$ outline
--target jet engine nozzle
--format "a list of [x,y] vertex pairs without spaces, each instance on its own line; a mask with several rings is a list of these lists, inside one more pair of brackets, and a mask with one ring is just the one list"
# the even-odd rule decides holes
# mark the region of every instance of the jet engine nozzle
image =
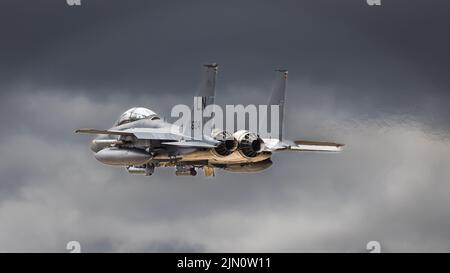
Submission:
[[232,134],[226,131],[215,129],[212,133],[212,137],[216,140],[220,142],[220,143],[214,150],[217,154],[221,156],[225,156],[229,155],[236,150],[238,146],[238,142]]
[[238,142],[238,148],[241,153],[242,154],[247,157],[254,157],[258,154],[264,150],[265,145],[263,140],[255,133],[250,132],[245,130],[241,130],[237,132],[234,135]]

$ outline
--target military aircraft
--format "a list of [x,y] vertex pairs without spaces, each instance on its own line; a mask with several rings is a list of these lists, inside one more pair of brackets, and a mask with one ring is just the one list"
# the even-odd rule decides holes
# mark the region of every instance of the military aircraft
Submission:
[[[215,176],[215,168],[230,172],[247,173],[259,172],[268,169],[272,164],[271,157],[273,153],[281,151],[300,151],[337,152],[341,151],[344,145],[332,142],[310,141],[303,140],[291,141],[283,139],[283,128],[285,93],[288,70],[276,70],[277,76],[275,86],[268,101],[268,105],[279,105],[279,132],[277,138],[261,138],[257,132],[251,132],[247,130],[240,130],[236,132],[228,132],[219,128],[212,128],[211,132],[199,138],[172,130],[174,125],[163,120],[154,112],[144,107],[134,107],[124,112],[111,129],[79,129],[74,132],[78,133],[93,134],[98,136],[92,141],[91,148],[96,159],[105,164],[125,167],[130,174],[152,175],[156,167],[174,167],[176,176],[195,176],[198,169],[202,169],[206,177]],[[218,66],[217,64],[206,64],[205,69],[206,75],[199,91],[200,104],[194,106],[203,109],[207,106],[214,104],[215,88]],[[204,122],[203,118],[192,120],[192,130],[197,125]]]

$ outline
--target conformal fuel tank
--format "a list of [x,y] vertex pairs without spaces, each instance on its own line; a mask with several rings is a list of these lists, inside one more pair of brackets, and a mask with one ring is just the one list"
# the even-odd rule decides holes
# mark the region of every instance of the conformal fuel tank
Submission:
[[106,148],[101,150],[95,154],[95,158],[99,161],[105,164],[112,165],[123,165],[127,166],[132,165],[141,165],[147,163],[152,157],[151,155],[143,150],[139,149],[130,149],[110,148]]

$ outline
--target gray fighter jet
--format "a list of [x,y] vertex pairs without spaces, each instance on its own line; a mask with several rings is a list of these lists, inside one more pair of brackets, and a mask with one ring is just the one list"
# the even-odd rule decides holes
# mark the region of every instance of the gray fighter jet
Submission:
[[[342,150],[343,144],[327,142],[298,140],[294,141],[284,140],[283,135],[284,107],[286,83],[288,74],[287,70],[276,70],[277,80],[267,105],[279,105],[279,132],[277,138],[261,138],[258,133],[245,130],[240,130],[234,133],[215,128],[209,133],[196,138],[189,134],[174,130],[174,125],[164,121],[154,112],[146,108],[136,107],[129,109],[121,115],[112,128],[104,130],[100,129],[79,129],[74,132],[78,133],[93,134],[98,136],[92,141],[91,148],[96,159],[105,164],[125,167],[130,174],[152,175],[156,167],[174,167],[176,176],[195,176],[198,169],[202,169],[205,176],[215,176],[215,168],[230,172],[250,173],[264,171],[272,165],[271,157],[273,152],[284,151],[304,151],[337,152]],[[207,64],[205,68],[206,76],[199,92],[199,103],[192,106],[203,109],[207,106],[214,104],[216,76],[218,68],[217,64]],[[204,117],[192,120],[191,130],[204,123]]]

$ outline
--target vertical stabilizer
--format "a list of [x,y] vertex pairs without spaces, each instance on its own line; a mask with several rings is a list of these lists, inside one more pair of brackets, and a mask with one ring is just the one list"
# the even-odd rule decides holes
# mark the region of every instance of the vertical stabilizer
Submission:
[[215,96],[215,87],[217,75],[218,68],[218,64],[214,63],[210,64],[205,64],[204,67],[206,67],[205,76],[204,78],[198,94],[197,93],[197,97],[202,97],[202,109],[209,105],[214,104]]
[[272,105],[279,105],[279,128],[278,136],[279,140],[282,140],[284,135],[284,117],[285,109],[284,111],[285,101],[285,94],[286,86],[288,75],[288,71],[284,69],[276,69],[276,74],[277,72],[275,84],[268,102],[268,108]]
[[217,75],[218,68],[218,64],[214,63],[210,64],[205,64],[205,75],[203,79],[199,90],[194,98],[193,112],[194,114],[193,116],[191,129],[194,136],[198,137],[202,136],[203,128],[205,121],[202,114],[205,108],[209,105],[213,105],[215,100],[215,87]]

